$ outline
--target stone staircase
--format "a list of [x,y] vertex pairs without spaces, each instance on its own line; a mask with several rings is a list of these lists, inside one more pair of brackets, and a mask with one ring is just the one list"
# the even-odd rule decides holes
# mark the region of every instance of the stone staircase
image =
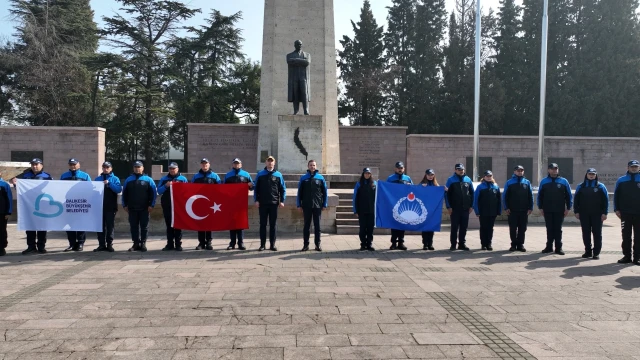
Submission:
[[[352,202],[353,190],[343,190],[333,190],[332,193],[339,196],[339,204],[336,210],[336,230],[338,235],[347,234],[359,234],[359,228],[358,217],[353,212]],[[374,228],[374,235],[385,235],[390,234],[390,230],[386,229]]]

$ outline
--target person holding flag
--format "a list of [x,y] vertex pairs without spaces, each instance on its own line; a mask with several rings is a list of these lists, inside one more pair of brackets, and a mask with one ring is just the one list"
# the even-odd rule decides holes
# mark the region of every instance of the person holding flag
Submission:
[[[45,248],[47,239],[47,231],[26,231],[27,249],[21,253],[25,255],[36,252],[43,254],[47,252]],[[48,173],[43,170],[43,164],[42,160],[38,158],[35,158],[30,161],[31,168],[12,180],[12,184],[16,186],[18,178],[28,180],[54,180]]]
[[[92,181],[90,175],[80,170],[80,163],[76,158],[71,158],[68,162],[69,170],[61,175],[60,180],[77,181]],[[64,251],[66,252],[71,251],[83,251],[83,246],[86,239],[86,233],[83,231],[66,231],[67,234],[69,245]]]
[[259,251],[264,251],[266,244],[266,231],[267,221],[269,222],[270,232],[269,231],[270,251],[277,251],[276,242],[276,225],[278,208],[283,208],[286,197],[286,186],[282,174],[275,169],[276,159],[272,156],[268,156],[266,160],[265,168],[259,172],[256,176],[254,195],[255,206],[259,208],[260,222],[260,246]]
[[128,214],[130,229],[133,245],[128,251],[136,251],[147,252],[146,243],[148,232],[148,226],[150,218],[150,213],[155,205],[157,195],[155,181],[144,173],[144,167],[142,161],[135,161],[133,165],[133,174],[128,177],[123,184],[122,197],[122,206]]
[[354,214],[358,217],[359,227],[360,249],[362,251],[366,250],[375,251],[375,249],[372,245],[375,220],[375,202],[377,182],[373,180],[370,168],[364,168],[359,181],[355,185],[352,202]]
[[[242,183],[247,184],[248,190],[252,190],[254,188],[254,184],[252,179],[249,173],[242,169],[242,162],[239,158],[235,158],[232,163],[233,168],[225,176],[223,183],[228,184],[235,184]],[[230,230],[230,243],[226,250],[231,250],[235,248],[237,242],[238,250],[246,250],[243,242],[244,234],[244,229],[236,229],[234,230]]]
[[[425,175],[420,183],[423,186],[439,186],[434,169],[430,168],[425,171]],[[433,243],[434,231],[427,231],[422,233],[423,250],[434,250]]]
[[524,177],[525,168],[518,164],[514,169],[514,173],[504,186],[503,195],[503,203],[505,212],[508,216],[508,221],[510,233],[511,246],[508,251],[515,251],[526,252],[524,245],[528,221],[528,217],[531,213],[533,209],[533,194],[530,181]]
[[183,183],[188,183],[188,179],[181,174],[177,163],[171,162],[169,165],[169,170],[168,174],[161,178],[157,190],[158,194],[161,195],[161,205],[166,226],[167,244],[161,251],[169,251],[171,250],[182,251],[182,230],[172,227],[172,199],[171,194],[172,184],[176,182]]
[[500,189],[494,178],[491,170],[486,170],[481,184],[475,189],[474,194],[473,208],[477,217],[479,217],[480,225],[480,237],[482,250],[492,251],[492,241],[496,217],[501,214],[501,206],[502,208]]
[[298,187],[297,200],[297,208],[303,212],[304,221],[303,232],[303,247],[301,251],[308,251],[309,247],[310,231],[311,221],[313,218],[314,230],[314,242],[316,251],[322,251],[320,235],[320,222],[321,212],[327,208],[328,204],[328,189],[324,177],[318,173],[316,160],[309,160],[307,173],[300,178]]
[[[589,168],[585,175],[584,181],[576,187],[574,198],[574,209],[575,217],[580,220],[582,231],[583,242],[585,247],[585,252],[581,258],[592,258],[597,260],[601,251],[602,245],[602,227],[603,223],[607,218],[609,206],[609,198],[606,186],[598,181],[597,170],[594,168]],[[593,246],[592,248],[591,235],[593,233]]]
[[[391,175],[387,178],[387,182],[394,183],[409,185],[414,185],[410,177],[404,174],[405,168],[403,162],[400,161],[395,164],[395,173]],[[404,250],[408,250],[404,244],[404,240],[405,230],[391,229],[391,245],[390,249],[393,250],[397,249]]]
[[0,256],[6,255],[6,249],[8,245],[7,222],[9,217],[12,213],[12,207],[13,199],[11,190],[11,186],[5,181],[1,177],[2,173],[0,171]]
[[465,168],[463,164],[459,163],[455,165],[455,172],[447,181],[446,186],[447,192],[445,196],[445,201],[451,221],[451,226],[450,241],[451,245],[450,250],[455,252],[457,243],[457,249],[468,251],[469,249],[466,245],[466,236],[470,213],[473,212],[474,188],[471,179],[465,175]]
[[114,249],[112,245],[114,236],[115,215],[116,215],[118,209],[117,198],[118,194],[122,191],[122,187],[119,178],[112,173],[112,164],[107,161],[102,164],[102,172],[99,176],[95,178],[95,181],[100,181],[104,183],[103,207],[102,232],[97,233],[99,247],[93,250],[95,252],[105,251],[114,252]]
[[[195,174],[192,179],[192,183],[217,184],[221,184],[221,179],[216,173],[211,170],[209,160],[206,158],[202,158],[200,164],[201,164],[201,168],[198,173]],[[199,243],[195,250],[213,250],[211,243],[212,241],[212,231],[198,231],[198,239]]]

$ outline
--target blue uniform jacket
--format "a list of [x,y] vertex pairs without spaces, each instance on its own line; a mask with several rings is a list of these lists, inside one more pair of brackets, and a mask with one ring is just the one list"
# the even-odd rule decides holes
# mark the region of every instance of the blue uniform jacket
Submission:
[[18,176],[19,179],[36,180],[53,180],[53,178],[47,173],[43,171],[42,171],[37,174],[33,173],[33,171],[32,170],[28,170],[28,171]]
[[4,203],[5,207],[4,209],[0,209],[0,214],[9,215],[13,214],[12,213],[12,205],[13,201],[11,189],[9,183],[8,183],[2,179],[0,179],[0,189],[1,187],[0,195],[4,197],[6,197],[0,201],[6,202]]
[[201,170],[199,172],[194,175],[192,179],[192,183],[207,183],[220,184],[221,180],[218,174],[217,174],[211,170],[207,171],[206,173]]
[[[361,187],[360,182],[361,181],[357,181],[355,186],[353,195],[352,200],[353,213],[355,214],[358,213],[358,203],[359,201],[363,201],[367,202],[368,205],[372,207],[370,203],[368,203],[368,199],[358,199],[360,187]],[[371,187],[370,183],[371,179],[367,181],[365,178],[365,185],[370,187],[371,191],[373,194],[375,200],[375,192],[377,187],[377,183],[374,179],[373,181],[373,187]]]
[[[519,177],[514,174],[511,179],[508,180],[504,186],[504,190],[502,196],[502,201],[504,210],[509,210],[516,211],[520,210],[519,208],[526,208],[531,211],[533,211],[533,193],[530,181],[523,176]],[[525,191],[528,195],[525,205],[524,196]],[[510,207],[516,207],[513,209]]]
[[404,184],[413,185],[413,183],[410,177],[405,174],[400,175],[396,173],[394,173],[387,178],[387,182],[394,183],[399,183]]
[[537,199],[537,207],[545,211],[558,212],[564,212],[564,208],[561,209],[563,202],[566,207],[566,210],[570,210],[572,206],[572,196],[570,184],[565,178],[559,176],[554,179],[549,175],[540,182]]
[[[486,196],[483,192],[488,190],[492,190],[495,195],[496,193],[495,200],[496,213],[487,216],[501,215],[501,206],[500,189],[497,184],[489,183],[483,180],[474,191],[474,195],[473,208],[476,215],[482,215],[480,207],[486,207],[483,212],[485,212],[493,206],[490,202],[494,200],[494,196]],[[483,198],[480,198],[482,194]]]
[[[313,174],[309,171],[300,178],[298,188],[298,193],[296,201],[297,203],[297,207],[301,207],[303,205],[301,202],[301,198],[310,197],[307,199],[303,199],[304,205],[308,205],[314,203],[312,207],[316,208],[322,203],[322,208],[327,208],[328,204],[328,191],[324,177],[316,170]],[[305,186],[308,188],[303,189],[303,186],[307,180],[318,180],[320,187]]]
[[[106,180],[108,180],[108,188],[115,193],[118,194],[122,191],[122,186],[119,178],[112,173],[110,173]],[[103,175],[100,175],[96,177],[94,181],[98,181],[100,182],[104,181]]]
[[[447,210],[453,207],[460,207],[466,209],[473,207],[474,191],[473,184],[470,178],[465,175],[461,176],[461,177],[454,173],[451,177],[449,177],[446,183],[447,192],[444,197]],[[462,185],[469,184],[463,189]],[[457,184],[461,186],[453,185]],[[454,204],[450,203],[454,201]]]
[[621,211],[622,213],[640,215],[640,174],[632,174],[628,172],[624,176],[620,177],[616,183],[614,194],[614,211]]
[[189,182],[187,178],[181,174],[178,174],[175,178],[171,177],[168,175],[166,175],[160,179],[159,185],[157,188],[157,193],[160,195],[164,194],[168,189],[166,185],[167,182],[176,182],[187,183]]
[[278,171],[274,169],[274,171],[268,171],[266,168],[257,173],[254,192],[254,202],[259,201],[261,205],[271,204],[284,203],[286,199],[286,186],[282,174]]
[[81,170],[76,170],[75,173],[71,171],[66,172],[61,175],[60,180],[82,181],[92,181],[90,175],[85,172]]
[[255,186],[252,178],[250,174],[246,171],[242,169],[237,170],[233,169],[225,174],[224,178],[223,183],[245,183],[251,184],[251,187]]
[[123,188],[122,205],[124,209],[128,206],[127,201],[127,187],[129,183],[134,183],[145,182],[149,185],[150,189],[149,196],[152,198],[148,205],[154,208],[157,196],[157,191],[155,183],[153,179],[147,175],[143,174],[137,177],[136,174],[132,174],[124,181]]
[[[609,208],[609,198],[608,191],[605,185],[595,180],[586,180],[578,185],[575,190],[574,203],[574,213],[578,214],[582,212],[594,212],[594,210],[600,210],[601,214],[607,215]],[[588,194],[581,194],[580,191],[584,188],[593,188],[597,191],[587,190],[592,193],[587,196],[582,196]],[[598,203],[599,201],[602,209],[593,209],[593,203]],[[592,198],[596,194],[601,198]]]

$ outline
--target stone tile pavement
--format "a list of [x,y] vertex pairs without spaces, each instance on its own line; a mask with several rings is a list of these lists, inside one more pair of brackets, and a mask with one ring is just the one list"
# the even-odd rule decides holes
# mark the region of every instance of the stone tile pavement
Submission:
[[[62,253],[67,244],[64,234],[51,234],[46,255],[19,255],[25,246],[24,234],[15,232],[15,224],[10,225],[9,255],[0,258],[0,359],[454,359],[640,359],[640,267],[616,264],[621,252],[619,222],[610,218],[604,230],[604,249],[600,261],[579,258],[583,249],[579,227],[567,226],[564,231],[566,256],[539,254],[545,243],[545,228],[532,225],[527,233],[527,253],[508,253],[508,228],[503,223],[496,226],[493,252],[479,251],[478,231],[468,233],[470,252],[448,251],[448,232],[435,234],[436,251],[422,251],[419,236],[407,237],[408,251],[388,251],[388,236],[376,237],[377,252],[359,252],[357,235],[323,235],[323,253],[300,253],[302,239],[289,237],[278,240],[279,252],[258,252],[255,235],[247,241],[248,251],[226,251],[227,234],[215,233],[214,251],[161,252],[164,242],[157,236],[148,241],[148,253],[126,253],[130,244],[125,235],[118,236],[115,253],[91,253],[97,242],[91,233],[84,253]],[[196,246],[194,237],[185,240],[186,250]]]

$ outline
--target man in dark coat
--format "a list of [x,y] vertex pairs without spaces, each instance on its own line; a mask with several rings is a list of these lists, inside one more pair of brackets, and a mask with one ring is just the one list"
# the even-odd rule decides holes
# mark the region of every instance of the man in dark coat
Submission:
[[286,56],[286,58],[288,65],[288,102],[292,102],[294,106],[294,116],[299,112],[299,104],[301,101],[303,105],[304,115],[309,115],[308,104],[310,101],[310,72],[309,68],[310,60],[310,54],[302,51],[302,43],[300,40],[296,40],[294,44],[296,50]]

